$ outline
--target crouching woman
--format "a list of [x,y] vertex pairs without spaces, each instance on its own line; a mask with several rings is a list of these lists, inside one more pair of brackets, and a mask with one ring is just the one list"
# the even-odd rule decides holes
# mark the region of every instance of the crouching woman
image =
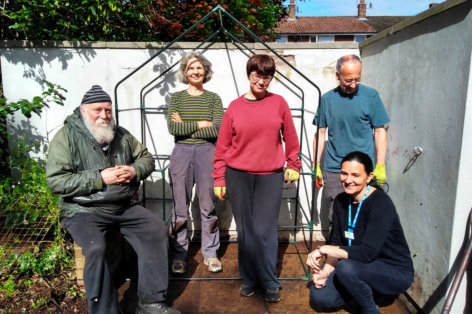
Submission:
[[373,165],[369,156],[361,152],[352,152],[342,159],[340,178],[344,189],[344,193],[339,194],[334,201],[332,238],[329,245],[320,246],[308,255],[307,264],[313,271],[312,279],[313,283],[310,289],[310,301],[315,310],[319,311],[336,310],[352,299],[360,305],[363,313],[380,313],[374,299],[374,292],[383,295],[397,295],[406,291],[413,281],[414,271],[409,249],[396,210],[390,197],[379,188],[371,186]]

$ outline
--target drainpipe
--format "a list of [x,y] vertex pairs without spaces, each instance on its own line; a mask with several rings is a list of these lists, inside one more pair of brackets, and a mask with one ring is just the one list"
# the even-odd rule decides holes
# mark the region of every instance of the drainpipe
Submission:
[[[472,253],[472,234],[468,241],[462,257],[460,262],[459,267],[455,275],[444,304],[442,309],[441,314],[448,314],[452,307],[455,297],[460,286],[461,281],[465,272],[466,272],[471,259]],[[470,232],[472,232],[472,208],[469,213]]]

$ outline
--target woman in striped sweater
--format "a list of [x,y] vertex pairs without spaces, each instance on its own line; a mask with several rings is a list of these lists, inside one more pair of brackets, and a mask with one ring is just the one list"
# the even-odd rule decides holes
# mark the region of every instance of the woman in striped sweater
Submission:
[[192,196],[193,185],[196,184],[196,193],[198,197],[201,216],[201,224],[202,252],[204,259],[204,264],[208,266],[209,272],[219,272],[223,269],[221,263],[217,257],[217,251],[220,245],[219,234],[215,209],[215,198],[213,194],[212,163],[215,150],[215,145],[223,115],[223,109],[220,97],[215,93],[209,92],[203,88],[203,84],[211,79],[212,73],[211,64],[203,55],[194,52],[186,55],[180,60],[179,77],[181,82],[188,84],[188,88],[173,94],[170,100],[167,119],[169,133],[175,137],[175,146],[171,156],[169,170],[172,186],[174,205],[174,211],[171,218],[170,241],[174,256],[171,269],[174,274],[185,274],[187,254],[188,256],[187,219],[189,207]]

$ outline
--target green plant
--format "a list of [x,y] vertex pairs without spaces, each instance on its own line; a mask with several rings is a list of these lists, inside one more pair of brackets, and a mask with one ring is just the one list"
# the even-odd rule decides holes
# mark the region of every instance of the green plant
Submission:
[[[29,143],[26,140],[26,134],[23,135],[23,141],[16,145],[12,153],[17,155],[15,156],[11,156],[9,151],[7,142],[8,137],[7,128],[7,117],[13,120],[13,115],[19,110],[26,118],[30,118],[33,112],[39,116],[40,116],[44,107],[49,108],[49,103],[55,103],[63,106],[65,98],[63,94],[66,90],[59,85],[54,84],[46,80],[42,81],[46,85],[46,89],[41,96],[36,96],[31,100],[22,99],[16,102],[7,102],[6,98],[0,97],[0,177],[9,177],[11,166],[15,164],[19,164],[24,163],[25,159],[29,156],[30,152],[38,152],[39,148],[39,143]],[[12,182],[5,182],[9,184],[15,184]]]
[[150,2],[149,0],[133,1],[109,0],[105,1],[93,0],[70,1],[66,0],[59,1],[41,0],[18,0],[7,2],[2,9],[2,13],[4,21],[2,31],[5,37],[11,39],[15,38],[33,40],[43,39],[62,40],[129,40],[131,35],[138,36],[141,32],[146,35],[146,19],[142,12],[142,7]]
[[[105,1],[95,0],[83,0],[79,1],[65,0],[60,1],[42,0],[19,0],[15,1],[7,1],[3,8],[0,16],[3,22],[0,27],[0,34],[6,39],[51,40],[145,41],[169,41],[181,34],[218,5],[220,5],[253,32],[265,39],[274,38],[273,30],[280,19],[286,15],[286,10],[282,4],[282,0],[206,0],[202,1],[162,0],[148,0],[132,1],[110,0]],[[219,16],[215,14],[197,27],[185,40],[200,41],[213,33],[220,28]],[[225,28],[231,30],[246,39],[242,28],[225,19]]]
[[31,280],[27,279],[23,281],[22,284],[23,285],[27,288],[30,288],[32,286],[33,282]]
[[39,310],[43,305],[47,304],[47,301],[45,297],[41,297],[41,298],[35,301],[32,301],[32,310],[35,312]]
[[72,284],[68,290],[67,289],[66,295],[70,297],[80,297],[80,298],[84,297],[84,294],[75,283],[73,286]]
[[7,228],[14,233],[16,228],[21,228],[21,235],[33,235],[37,238],[46,238],[49,234],[54,240],[38,244],[31,250],[27,250],[20,254],[5,247],[0,247],[0,264],[3,268],[16,269],[18,275],[27,275],[36,274],[42,276],[52,274],[56,271],[61,271],[64,266],[70,266],[71,259],[64,249],[64,234],[60,227],[59,216],[60,211],[57,196],[53,195],[47,186],[43,160],[29,157],[25,154],[29,147],[22,140],[14,151],[11,165],[20,172],[19,178],[8,177],[0,181],[0,208],[2,208],[3,228]]
[[[59,274],[64,270],[72,267],[71,253],[66,248],[66,242],[65,235],[60,226],[60,212],[58,204],[58,198],[52,194],[47,185],[45,171],[45,160],[39,157],[32,157],[39,153],[40,142],[32,142],[27,135],[23,134],[20,138],[13,142],[9,153],[9,157],[3,164],[16,174],[0,176],[0,227],[9,237],[5,238],[0,247],[0,299],[4,300],[12,297],[15,291],[32,286],[35,279]],[[24,100],[14,103],[1,102],[0,116],[10,116],[20,110],[26,117],[30,117],[33,112],[40,115],[43,108],[53,102],[62,105],[64,98],[61,93],[65,89],[45,81],[47,88],[40,97],[34,97],[32,102]],[[41,298],[31,302],[32,311],[36,311],[48,302]]]
[[11,149],[7,167],[16,173],[15,177],[11,176],[4,177],[0,182],[0,207],[4,214],[7,214],[3,223],[3,227],[13,227],[23,225],[29,226],[28,232],[35,232],[34,225],[48,218],[57,208],[57,197],[51,193],[47,185],[44,167],[45,163],[41,158],[30,157],[32,152],[38,152],[39,148],[39,143],[28,144],[26,135],[24,135],[20,141],[13,143],[14,147]]
[[8,298],[12,296],[16,288],[15,282],[13,276],[10,275],[3,279],[2,280],[0,287],[0,295],[4,298]]
[[67,91],[59,85],[54,84],[45,80],[43,81],[47,88],[42,94],[42,96],[36,96],[31,100],[22,99],[16,102],[7,103],[7,99],[2,97],[0,99],[0,115],[5,117],[9,115],[13,115],[16,111],[20,110],[25,117],[30,118],[32,113],[41,114],[43,108],[45,107],[49,108],[49,103],[53,102],[57,104],[62,105],[65,98],[61,93]]

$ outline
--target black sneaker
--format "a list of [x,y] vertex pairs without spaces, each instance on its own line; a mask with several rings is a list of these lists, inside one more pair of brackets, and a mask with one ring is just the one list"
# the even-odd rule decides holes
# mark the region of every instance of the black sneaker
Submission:
[[254,294],[255,290],[255,288],[254,287],[250,287],[243,284],[242,285],[240,288],[240,295],[247,297],[248,297]]
[[155,314],[159,313],[166,314],[180,314],[180,312],[171,308],[166,304],[164,302],[148,303],[144,303],[138,302],[138,304],[136,308],[136,314]]
[[273,288],[270,288],[265,291],[265,295],[264,296],[266,301],[272,303],[279,302],[281,298],[280,295],[279,288],[277,287]]
[[172,273],[177,274],[184,274],[186,270],[186,263],[184,260],[174,259],[172,263],[171,268]]

